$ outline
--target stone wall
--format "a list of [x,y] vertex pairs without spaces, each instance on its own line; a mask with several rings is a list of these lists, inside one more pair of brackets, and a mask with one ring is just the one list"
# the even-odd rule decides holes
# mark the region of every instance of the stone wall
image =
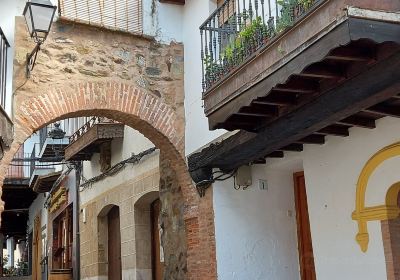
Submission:
[[[137,264],[143,263],[143,259],[148,259],[151,254],[151,244],[141,244],[146,246],[140,248],[143,252],[146,251],[146,256],[137,253],[136,238],[136,224],[140,224],[138,215],[135,215],[135,203],[142,197],[149,193],[156,192],[158,195],[159,177],[159,169],[155,168],[140,175],[133,179],[127,181],[120,185],[110,189],[92,200],[81,206],[82,211],[80,221],[81,241],[81,279],[94,279],[103,277],[107,277],[107,238],[105,235],[107,232],[107,225],[103,223],[107,218],[108,210],[114,205],[119,207],[120,211],[121,243],[121,250],[123,279],[136,279],[136,272]],[[85,222],[83,222],[83,212],[85,216]],[[151,262],[150,264],[150,276],[151,278]],[[97,186],[93,184],[93,189]],[[137,272],[142,273],[142,271]]]
[[[49,36],[39,53],[37,63],[29,79],[25,75],[26,54],[33,50],[34,44],[27,34],[23,19],[17,17],[16,22],[14,70],[14,101],[13,105],[14,139],[10,149],[6,152],[0,164],[0,183],[4,180],[5,173],[15,153],[23,142],[33,133],[45,125],[63,118],[98,115],[117,120],[139,131],[159,148],[167,161],[169,170],[161,171],[174,179],[172,187],[166,187],[162,194],[171,204],[165,206],[167,211],[163,218],[166,229],[163,240],[166,253],[172,258],[166,258],[166,269],[169,279],[216,279],[216,273],[214,230],[211,191],[201,201],[193,187],[184,158],[184,124],[183,61],[183,46],[175,43],[164,45],[145,38],[77,24],[56,22],[53,26]],[[93,275],[94,268],[84,259],[81,263],[83,268],[82,275]],[[95,251],[88,251],[88,259],[96,257]],[[88,207],[88,214],[94,213],[92,208]],[[5,208],[0,201],[0,211]],[[178,243],[179,251],[174,247]]]

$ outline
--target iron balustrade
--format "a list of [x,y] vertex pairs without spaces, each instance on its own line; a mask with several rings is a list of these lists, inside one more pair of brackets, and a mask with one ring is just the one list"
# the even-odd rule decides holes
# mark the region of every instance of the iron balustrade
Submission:
[[201,45],[202,75],[202,84],[203,92],[205,92],[218,82],[226,77],[241,65],[258,50],[264,47],[270,43],[272,39],[294,24],[306,13],[325,0],[225,0],[209,17],[200,27]]
[[117,122],[107,118],[103,117],[98,117],[96,116],[89,119],[89,120],[73,134],[69,137],[69,143],[71,144],[76,141],[83,135],[86,133],[93,127],[97,124],[104,123],[117,123]]
[[7,81],[7,63],[8,49],[10,46],[1,28],[0,29],[0,107],[5,108],[6,100],[6,95],[7,87],[6,89]]

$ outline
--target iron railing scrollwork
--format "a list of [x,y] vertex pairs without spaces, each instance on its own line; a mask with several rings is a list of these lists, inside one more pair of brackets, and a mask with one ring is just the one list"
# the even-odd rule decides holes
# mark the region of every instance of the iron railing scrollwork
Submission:
[[0,106],[4,109],[6,104],[7,78],[7,65],[8,49],[10,46],[1,28],[0,29]]
[[225,77],[250,57],[258,50],[268,44],[275,36],[294,24],[300,18],[307,12],[325,0],[225,0],[223,4],[218,7],[200,27],[202,71],[203,75],[202,82],[203,93],[209,90],[212,86]]

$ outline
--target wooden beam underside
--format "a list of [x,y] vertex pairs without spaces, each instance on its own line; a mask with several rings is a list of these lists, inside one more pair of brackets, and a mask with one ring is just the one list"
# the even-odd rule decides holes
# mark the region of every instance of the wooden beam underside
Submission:
[[[212,149],[208,148],[199,153],[189,157],[190,166],[191,170],[204,167],[218,167],[225,170],[231,170],[248,163],[259,160],[260,155],[269,155],[294,143],[307,143],[304,139],[309,140],[310,135],[339,134],[347,137],[347,128],[354,125],[362,127],[373,128],[376,120],[358,114],[364,110],[377,115],[376,119],[384,114],[391,115],[398,115],[394,107],[376,105],[400,94],[400,51],[373,64],[367,64],[364,71],[348,79],[344,82],[318,96],[305,105],[269,123],[256,133],[241,131],[213,147]],[[318,140],[313,135],[315,144],[322,144],[322,139]],[[332,125],[337,129],[334,131]]]

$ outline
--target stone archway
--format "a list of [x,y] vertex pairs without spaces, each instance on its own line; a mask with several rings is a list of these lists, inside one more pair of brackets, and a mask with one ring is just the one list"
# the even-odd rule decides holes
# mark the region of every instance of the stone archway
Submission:
[[[170,252],[172,261],[168,265],[169,275],[167,279],[215,279],[215,258],[214,237],[208,233],[215,231],[210,224],[212,217],[212,211],[209,204],[201,202],[191,183],[183,155],[184,151],[184,142],[183,131],[179,129],[179,125],[174,110],[160,99],[139,89],[133,85],[111,82],[104,83],[98,82],[84,82],[86,83],[71,84],[67,87],[59,88],[52,88],[39,95],[27,98],[19,105],[14,116],[14,141],[0,163],[0,180],[3,181],[7,169],[15,153],[27,138],[42,127],[57,120],[72,117],[99,115],[114,119],[132,127],[140,132],[155,144],[161,151],[161,180],[160,185],[170,206],[168,209],[166,223],[171,226],[171,232],[167,234],[167,243],[172,246],[165,245],[166,255]],[[177,232],[172,232],[172,227],[177,226],[174,221],[182,221],[181,229]],[[200,225],[204,225],[205,232],[200,231]],[[202,270],[202,274],[198,274],[198,270]],[[2,204],[0,210],[5,209]],[[183,210],[177,213],[176,209]]]
[[45,44],[42,45],[35,68],[28,80],[25,75],[26,53],[31,51],[34,45],[27,34],[23,17],[16,17],[15,38],[14,74],[13,81],[14,89],[12,118],[14,122],[14,141],[0,163],[0,183],[4,180],[6,170],[19,146],[34,132],[50,123],[64,118],[95,115],[107,117],[121,122],[139,131],[160,149],[160,195],[164,205],[169,205],[165,209],[165,222],[170,230],[165,230],[164,243],[166,261],[171,254],[166,273],[166,279],[216,279],[215,239],[214,234],[214,217],[212,203],[212,189],[208,190],[206,196],[200,200],[189,176],[184,156],[184,132],[183,45],[177,43],[163,44],[143,37],[60,20],[54,23]]

